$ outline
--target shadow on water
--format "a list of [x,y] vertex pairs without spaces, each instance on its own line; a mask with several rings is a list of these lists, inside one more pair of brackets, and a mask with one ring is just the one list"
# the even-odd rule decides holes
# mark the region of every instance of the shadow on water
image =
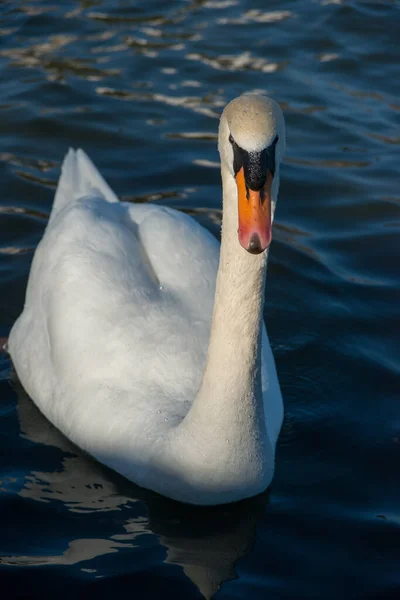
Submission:
[[[86,522],[95,520],[96,534],[107,529],[107,537],[74,538],[63,523],[63,547],[58,555],[33,552],[28,555],[5,555],[0,558],[0,565],[8,567],[28,567],[75,566],[92,578],[107,576],[99,567],[99,557],[114,553],[126,553],[138,547],[138,539],[153,534],[166,552],[164,562],[181,567],[185,575],[198,589],[204,598],[211,598],[224,581],[236,578],[235,563],[250,551],[254,542],[257,519],[263,512],[268,499],[267,493],[252,499],[229,505],[209,508],[191,506],[169,500],[133,484],[95,461],[83,453],[59,432],[39,411],[14,376],[14,384],[18,398],[17,412],[22,437],[36,446],[52,446],[60,452],[53,471],[31,471],[22,478],[17,494],[26,501],[53,504],[60,518],[68,522],[72,516],[85,515]],[[132,563],[137,559],[133,554]],[[103,526],[106,519],[108,527]]]

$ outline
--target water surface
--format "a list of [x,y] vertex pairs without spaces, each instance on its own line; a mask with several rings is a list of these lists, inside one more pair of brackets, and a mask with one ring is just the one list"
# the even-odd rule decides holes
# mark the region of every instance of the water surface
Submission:
[[115,594],[138,598],[227,599],[379,599],[400,598],[399,501],[400,422],[399,389],[399,230],[400,226],[399,163],[399,3],[395,1],[297,0],[270,1],[230,0],[118,1],[107,0],[15,1],[0,4],[0,178],[0,336],[6,336],[22,308],[30,262],[47,222],[62,159],[69,146],[85,148],[122,200],[160,203],[186,211],[218,237],[221,217],[221,190],[216,139],[219,114],[228,100],[245,91],[263,90],[279,100],[286,116],[288,153],[284,165],[267,281],[265,314],[285,402],[286,418],[278,446],[276,475],[270,493],[238,505],[209,509],[186,508],[138,488],[78,452],[41,415],[12,378],[10,361],[3,355],[0,360],[0,566],[2,590],[12,589],[11,598],[83,598]]

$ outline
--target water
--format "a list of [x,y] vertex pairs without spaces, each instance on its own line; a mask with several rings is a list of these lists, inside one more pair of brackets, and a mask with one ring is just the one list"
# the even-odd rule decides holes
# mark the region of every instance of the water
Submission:
[[11,377],[9,360],[2,355],[0,365],[0,567],[2,591],[10,589],[12,598],[77,598],[116,595],[139,598],[193,599],[215,595],[219,599],[383,599],[400,597],[399,502],[400,415],[399,404],[399,153],[399,3],[394,1],[284,0],[268,2],[241,0],[121,2],[94,0],[48,2],[17,1],[1,3],[0,208],[0,336],[6,337],[22,306],[32,254],[46,224],[63,155],[69,146],[85,148],[122,199],[165,204],[188,212],[218,237],[221,217],[220,180],[216,147],[217,118],[226,102],[245,90],[265,90],[281,102],[287,122],[288,153],[284,164],[267,285],[266,318],[285,400],[286,418],[278,448],[276,475],[270,493],[239,505],[203,510],[183,507],[135,487],[77,451],[47,423]]

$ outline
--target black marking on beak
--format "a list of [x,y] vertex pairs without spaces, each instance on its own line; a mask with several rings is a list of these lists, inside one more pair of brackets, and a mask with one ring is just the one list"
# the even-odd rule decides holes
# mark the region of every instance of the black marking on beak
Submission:
[[279,137],[277,136],[272,144],[268,147],[259,152],[248,152],[240,147],[235,141],[231,134],[229,140],[233,148],[234,158],[233,164],[235,176],[243,166],[246,186],[252,190],[257,191],[263,190],[266,182],[268,171],[274,177],[276,166],[275,158],[276,146]]

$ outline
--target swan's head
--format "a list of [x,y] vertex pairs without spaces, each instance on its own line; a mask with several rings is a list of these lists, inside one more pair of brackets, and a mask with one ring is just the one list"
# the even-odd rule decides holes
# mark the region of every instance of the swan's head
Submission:
[[268,96],[248,94],[234,99],[226,106],[221,117],[219,132],[219,150],[223,171],[236,180],[238,203],[238,235],[240,244],[251,253],[257,254],[263,251],[270,245],[272,234],[272,225],[279,187],[279,169],[285,146],[285,126],[282,112],[278,104]]

